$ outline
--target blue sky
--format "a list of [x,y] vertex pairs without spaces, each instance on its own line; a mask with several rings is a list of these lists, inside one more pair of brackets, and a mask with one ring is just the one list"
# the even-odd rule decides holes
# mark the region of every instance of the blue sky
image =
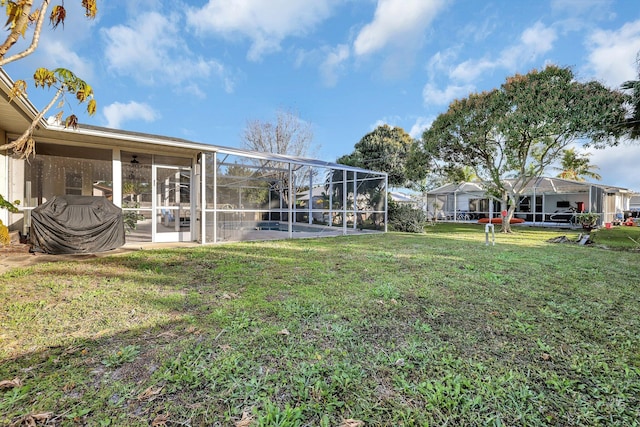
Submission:
[[[510,75],[553,64],[572,67],[579,80],[596,79],[614,88],[636,76],[636,55],[640,50],[640,5],[637,0],[311,0],[166,0],[98,0],[98,19],[86,21],[79,0],[67,0],[67,24],[54,32],[47,27],[37,53],[5,68],[14,79],[25,78],[38,66],[69,68],[93,86],[100,109],[94,117],[86,117],[72,99],[64,113],[75,112],[83,123],[176,137],[223,146],[240,147],[240,137],[248,120],[273,120],[277,110],[293,110],[313,127],[319,158],[330,161],[353,150],[354,144],[381,123],[402,127],[416,138],[455,98],[497,87]],[[640,143],[594,152],[590,160],[599,166],[604,183],[640,190]],[[47,92],[31,89],[28,94],[36,107],[44,106]]]

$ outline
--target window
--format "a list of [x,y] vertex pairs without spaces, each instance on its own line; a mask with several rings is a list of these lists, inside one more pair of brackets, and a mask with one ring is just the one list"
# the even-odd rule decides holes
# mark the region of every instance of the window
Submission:
[[72,171],[67,171],[65,178],[65,195],[82,195],[82,174],[78,172]]

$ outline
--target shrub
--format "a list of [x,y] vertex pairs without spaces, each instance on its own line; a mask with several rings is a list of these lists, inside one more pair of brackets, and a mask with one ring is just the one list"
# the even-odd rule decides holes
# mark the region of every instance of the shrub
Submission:
[[2,221],[0,219],[0,247],[2,246],[6,246],[10,244],[10,235],[8,229],[8,227],[4,225]]
[[418,233],[424,232],[424,228],[428,223],[428,218],[426,213],[422,210],[416,209],[408,205],[402,205],[394,202],[390,202],[388,208],[389,225],[396,231]]

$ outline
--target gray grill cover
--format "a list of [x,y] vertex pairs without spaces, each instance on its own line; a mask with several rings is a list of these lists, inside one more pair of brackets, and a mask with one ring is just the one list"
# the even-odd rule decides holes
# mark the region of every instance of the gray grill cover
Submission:
[[125,244],[123,215],[122,210],[103,196],[79,196],[67,195],[57,196],[32,210],[30,231],[33,250],[53,254],[84,253],[102,252],[117,248]]

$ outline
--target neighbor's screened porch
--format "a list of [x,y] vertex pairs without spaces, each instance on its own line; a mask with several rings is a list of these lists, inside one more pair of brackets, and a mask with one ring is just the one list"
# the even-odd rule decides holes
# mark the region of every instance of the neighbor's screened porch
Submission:
[[246,240],[257,240],[338,235],[378,231],[386,231],[387,175],[324,162],[299,159],[276,155],[219,151],[201,154],[199,161],[201,179],[200,204],[205,220],[201,222],[200,240],[205,243]]

